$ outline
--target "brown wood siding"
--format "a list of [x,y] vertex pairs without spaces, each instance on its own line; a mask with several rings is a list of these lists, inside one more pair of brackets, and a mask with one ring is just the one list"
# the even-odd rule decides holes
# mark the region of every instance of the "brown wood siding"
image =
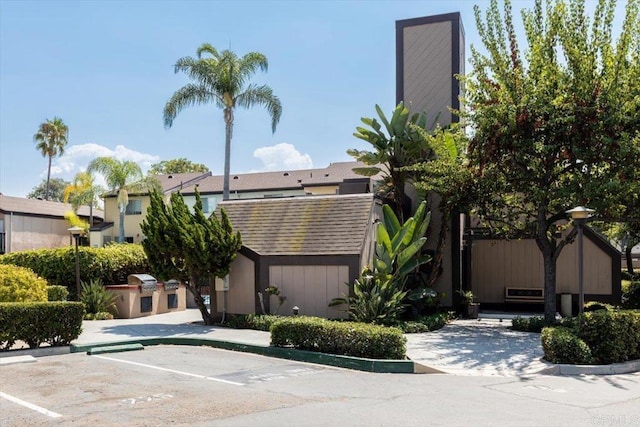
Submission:
[[[241,254],[238,255],[232,264],[229,276],[229,290],[227,296],[227,312],[237,314],[249,314],[255,312],[255,306],[257,295],[254,291],[255,287],[255,265],[253,261]],[[223,292],[217,292],[218,311],[222,311]]]
[[418,25],[404,28],[404,41],[403,45],[404,57],[403,65],[404,71],[404,103],[414,112],[426,111],[429,115],[431,121],[436,114],[440,113],[439,122],[444,125],[451,123],[451,114],[447,108],[452,105],[451,91],[452,75],[452,50],[451,39],[452,25],[450,21]]
[[[269,269],[270,283],[280,289],[281,295],[287,298],[278,313],[287,315],[291,314],[293,306],[298,306],[302,315],[330,318],[346,317],[344,313],[334,308],[327,307],[332,298],[342,297],[349,291],[345,283],[349,282],[349,266],[345,265],[271,265]],[[270,309],[273,314],[278,306],[277,297],[272,297],[270,304]]]
[[56,219],[14,214],[4,216],[4,227],[6,235],[6,252],[12,252],[45,248],[56,248],[70,245],[72,243],[68,229],[70,226],[67,220],[62,218]]
[[[472,245],[472,264],[471,287],[480,303],[504,303],[504,287],[525,287],[542,288],[544,284],[543,258],[534,240],[475,240]],[[608,295],[612,293],[612,261],[608,254],[586,237],[584,243],[584,294],[601,295]],[[578,293],[577,242],[563,249],[557,263],[557,275],[556,279],[557,293]]]

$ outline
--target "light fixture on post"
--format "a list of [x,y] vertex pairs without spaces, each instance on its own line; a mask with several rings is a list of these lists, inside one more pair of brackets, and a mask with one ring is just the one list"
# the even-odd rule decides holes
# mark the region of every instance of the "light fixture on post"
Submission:
[[68,229],[68,230],[74,238],[75,242],[75,259],[76,281],[76,290],[78,301],[80,298],[80,279],[79,258],[79,254],[78,249],[79,239],[82,234],[84,234],[85,230],[82,227],[74,226]]
[[579,206],[565,212],[570,215],[573,222],[578,229],[578,269],[579,313],[583,313],[584,309],[584,298],[583,275],[583,229],[587,221],[595,211],[595,210],[583,206]]

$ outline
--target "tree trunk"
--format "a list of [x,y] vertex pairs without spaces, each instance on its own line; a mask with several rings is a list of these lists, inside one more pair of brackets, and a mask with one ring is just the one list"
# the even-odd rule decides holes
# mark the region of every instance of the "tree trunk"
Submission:
[[545,321],[552,324],[555,320],[556,312],[556,264],[551,247],[549,247],[542,250],[544,265],[544,311]]
[[[197,287],[198,281],[192,279],[189,283],[185,283],[186,287],[193,296],[197,306],[201,314],[203,321],[205,325],[213,325],[213,319],[211,315],[204,302],[204,300]],[[211,302],[211,295],[210,297],[210,304]]]
[[632,255],[632,250],[634,242],[633,239],[629,239],[625,248],[626,265],[628,273],[632,275],[634,274],[633,262]]
[[93,204],[92,202],[89,206],[90,213],[89,214],[89,223],[90,227],[93,227]]
[[441,211],[441,221],[437,244],[435,249],[433,258],[431,262],[432,268],[429,274],[428,286],[432,287],[440,276],[444,250],[446,244],[449,228],[449,222],[451,214],[442,210],[440,205],[438,209]]
[[49,156],[48,163],[47,179],[45,196],[45,200],[47,200],[48,201],[50,197],[50,174],[52,162],[52,156]]
[[119,235],[118,239],[121,244],[125,241],[125,233],[124,226],[125,212],[124,210],[120,210],[119,217]]
[[223,193],[223,200],[229,200],[230,184],[229,176],[230,174],[230,153],[232,133],[233,121],[233,112],[227,107],[224,111],[225,125],[225,129],[226,133],[225,138],[225,153],[224,170]]

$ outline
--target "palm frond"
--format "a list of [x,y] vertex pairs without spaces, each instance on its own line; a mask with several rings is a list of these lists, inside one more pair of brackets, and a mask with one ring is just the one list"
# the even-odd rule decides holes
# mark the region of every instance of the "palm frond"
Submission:
[[164,108],[163,115],[165,128],[170,128],[177,115],[185,108],[190,106],[207,104],[213,101],[219,106],[223,105],[221,98],[221,94],[213,92],[206,86],[201,84],[192,84],[190,83],[177,90],[167,102]]
[[250,108],[256,105],[264,106],[270,115],[272,120],[272,130],[274,133],[281,116],[282,108],[279,98],[273,94],[272,90],[268,85],[257,86],[253,84],[248,86],[246,91],[236,97],[236,104],[245,108]]

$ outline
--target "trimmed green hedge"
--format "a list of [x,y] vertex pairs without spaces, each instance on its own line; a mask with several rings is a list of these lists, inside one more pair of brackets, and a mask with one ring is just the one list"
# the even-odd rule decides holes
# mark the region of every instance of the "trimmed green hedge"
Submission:
[[0,264],[0,302],[42,302],[47,301],[47,281],[28,268],[12,265],[4,265]]
[[52,346],[61,346],[68,345],[81,334],[82,326],[82,321],[84,314],[84,304],[77,302],[38,302],[36,303],[0,303],[0,350],[8,350],[18,341],[24,341],[32,348],[38,348],[42,343],[47,343]]
[[512,319],[512,325],[511,329],[516,331],[527,332],[531,332],[540,333],[545,326],[550,326],[545,320],[543,316],[539,316],[523,317],[517,316]]
[[297,349],[338,355],[342,355],[375,359],[406,359],[406,340],[399,329],[369,324],[350,322],[331,321],[319,318],[301,316],[284,318],[274,323],[271,328],[271,345],[279,347],[292,347]]
[[[127,275],[137,273],[149,273],[150,269],[146,255],[141,245],[137,244],[113,244],[101,248],[79,247],[80,280],[87,282],[91,280],[100,279],[106,284],[120,284],[127,283]],[[15,252],[0,256],[0,264],[12,264],[29,268],[39,275],[47,280],[50,285],[59,285],[67,287],[71,294],[75,295],[75,285],[76,281],[75,272],[75,254],[74,247],[70,246],[65,248],[43,249]]]
[[[542,344],[545,354],[545,359],[555,363],[586,364],[584,363],[603,364],[617,363],[631,360],[640,359],[640,310],[600,310],[581,314],[571,328],[558,327],[551,327],[543,329]],[[585,352],[585,345],[589,352]]]
[[403,321],[394,326],[406,333],[419,333],[435,331],[443,327],[453,318],[453,314],[449,312],[445,312],[443,313],[438,313],[424,316],[420,316],[414,320],[410,321]]
[[275,315],[266,315],[247,314],[243,315],[235,315],[229,316],[224,326],[237,329],[250,329],[264,331],[270,331],[271,326],[276,322],[284,318],[283,316]]
[[636,280],[638,281],[633,281],[623,288],[622,303],[623,307],[629,309],[640,309],[640,280]]
[[546,360],[553,363],[586,364],[592,363],[592,355],[589,347],[585,342],[575,335],[571,329],[562,327],[546,327],[542,329],[541,340]]
[[636,359],[640,359],[640,311],[624,310],[608,311],[602,310],[581,314],[578,319],[578,335],[589,347],[596,363],[601,364],[607,364],[627,361]]
[[69,291],[66,287],[57,285],[47,286],[48,301],[67,301],[69,295]]

